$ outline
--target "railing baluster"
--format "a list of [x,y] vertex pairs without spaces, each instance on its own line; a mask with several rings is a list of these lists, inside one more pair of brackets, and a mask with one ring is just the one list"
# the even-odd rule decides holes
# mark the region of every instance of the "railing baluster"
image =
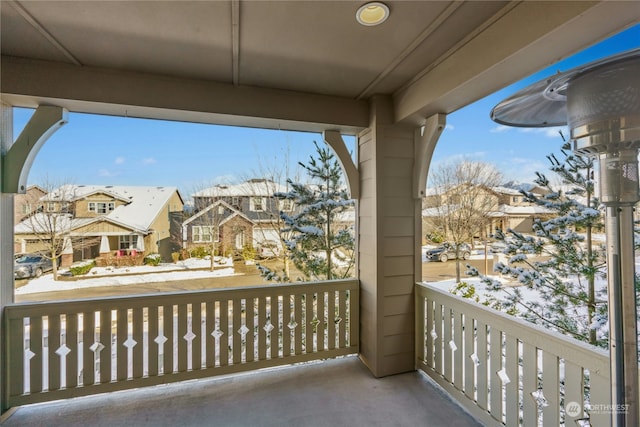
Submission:
[[192,302],[191,307],[192,322],[191,323],[191,330],[194,335],[192,342],[191,340],[192,352],[192,370],[197,370],[202,369],[202,342],[203,338],[202,329],[202,305],[199,299],[196,301]]
[[475,338],[474,319],[471,314],[465,314],[464,319],[464,364],[465,368],[464,375],[464,391],[466,396],[473,401],[476,399],[475,394],[475,387],[476,365],[472,356],[476,354],[475,345]]
[[309,354],[314,352],[314,332],[315,334],[313,323],[314,315],[315,317],[313,304],[314,298],[315,293],[308,291],[305,295],[305,352]]
[[[303,322],[302,309],[303,305],[302,300],[302,295],[298,293],[295,296],[294,311],[295,309],[295,320],[297,324],[294,335],[295,345],[294,343],[295,351],[296,355],[302,354],[302,349],[303,345],[302,340]],[[341,327],[342,325],[342,342],[344,343],[345,338],[344,334],[345,334],[344,324],[347,321],[343,321]]]
[[[611,404],[611,399],[609,379],[594,372],[590,372],[589,375],[590,402],[592,408],[597,407],[596,405],[600,405],[600,407],[606,407]],[[590,426],[607,426],[611,424],[610,414],[605,410],[591,411],[590,415]]]
[[424,336],[426,333],[426,358],[425,362],[428,366],[432,368],[436,368],[434,360],[434,350],[435,340],[432,335],[432,331],[434,331],[434,307],[433,300],[427,298],[423,296],[420,300],[425,302],[426,329],[422,334],[424,341]]
[[547,401],[548,405],[543,408],[543,422],[547,425],[560,425],[559,411],[560,407],[559,388],[559,361],[557,356],[547,351],[543,351],[543,394]]
[[174,372],[174,305],[163,305],[163,334],[166,339],[163,348],[163,373],[165,376]]
[[158,344],[156,340],[159,335],[159,325],[158,306],[154,305],[150,305],[147,312],[148,320],[148,376],[153,377],[157,376],[159,371],[159,356],[160,344]]
[[242,300],[237,298],[232,300],[232,323],[233,321],[232,330],[233,337],[232,342],[232,350],[233,364],[236,365],[241,363],[242,347],[242,341],[243,341],[240,328],[241,330],[242,323],[241,319],[242,313]]
[[325,329],[326,325],[325,318],[325,300],[326,292],[320,290],[317,294],[317,305],[316,316],[317,322],[316,345],[317,351],[322,351],[326,348],[325,345]]
[[223,334],[220,338],[220,346],[219,344],[220,355],[219,353],[220,366],[229,366],[229,344],[230,340],[229,333],[229,300],[224,299],[219,302],[219,317],[220,315],[219,325],[220,329]]
[[255,357],[255,301],[253,297],[246,299],[245,316],[245,323],[248,330],[245,340],[246,344],[245,345],[246,348],[245,359],[246,362],[250,362],[254,361]]
[[291,353],[291,337],[292,331],[289,326],[291,319],[291,304],[290,295],[284,293],[283,297],[282,308],[282,331],[283,329],[282,337],[283,357],[288,357]]
[[[338,324],[338,346],[340,349],[345,348],[346,334],[346,325],[348,317],[346,311],[346,307],[347,291],[337,291],[339,298],[339,303],[338,307],[340,320]],[[296,306],[296,313],[300,312],[298,306]],[[299,354],[298,350],[296,348],[296,354]],[[299,329],[296,330],[299,331]]]
[[23,318],[18,318],[10,320],[9,325],[11,331],[16,331],[8,338],[8,352],[7,356],[9,361],[11,369],[6,370],[5,375],[9,375],[9,394],[12,396],[21,396],[24,392],[24,376],[25,372],[24,365],[24,350],[25,346],[24,337],[24,333],[25,327]]
[[280,320],[280,313],[279,298],[277,294],[272,294],[270,299],[271,303],[270,305],[271,309],[271,322],[274,328],[271,332],[271,356],[270,354],[271,359],[275,359],[279,357],[280,337],[282,333],[281,329]]
[[100,383],[105,384],[111,382],[112,374],[112,313],[110,309],[100,311],[100,337],[99,337],[101,346],[103,347],[101,351],[96,350],[100,361]]
[[83,318],[82,324],[83,344],[82,382],[83,386],[95,385],[95,376],[96,366],[94,353],[91,348],[95,341],[95,331],[96,333],[95,321],[96,313],[92,310],[88,310],[83,313],[82,319]]
[[453,338],[456,349],[453,351],[454,365],[454,384],[457,389],[461,391],[463,390],[463,356],[464,352],[462,335],[463,335],[463,314],[452,310],[453,316],[453,321],[454,333]]
[[267,338],[269,334],[265,329],[268,320],[267,310],[267,306],[266,297],[263,296],[258,299],[258,356],[259,360],[265,360],[267,357]]
[[133,378],[141,378],[143,375],[143,370],[144,366],[143,362],[144,348],[144,335],[143,330],[144,324],[144,320],[142,307],[137,307],[132,310],[132,338],[136,343],[133,347],[133,371],[132,369]]
[[188,351],[188,346],[189,342],[186,337],[188,328],[187,303],[182,303],[177,305],[178,312],[177,321],[177,372],[185,372],[188,368],[188,361],[187,357]]
[[116,342],[117,354],[117,360],[116,364],[117,368],[117,381],[121,381],[128,378],[128,359],[129,355],[128,348],[124,345],[128,338],[128,309],[122,308],[117,310],[117,338]]
[[60,346],[60,315],[58,314],[48,316],[48,362],[49,376],[48,390],[56,390],[60,388],[61,370],[61,361],[60,357],[56,352]]
[[452,310],[448,307],[444,306],[444,331],[443,338],[444,360],[444,376],[450,383],[453,379],[452,362],[453,353],[451,347],[452,335]]
[[579,413],[575,415],[570,415],[574,412],[570,410],[568,414],[565,409],[565,425],[576,425],[576,420],[583,418],[584,398],[583,389],[584,391],[583,368],[574,363],[573,362],[565,360],[564,365],[564,404],[566,409],[568,404],[578,403],[580,409]]
[[65,336],[66,340],[65,343],[69,351],[69,352],[66,356],[66,374],[65,389],[73,388],[77,387],[78,381],[78,314],[66,314],[66,332]]
[[505,411],[506,409],[505,420],[507,426],[517,426],[519,422],[519,381],[518,370],[519,366],[518,349],[518,342],[516,338],[510,334],[506,334],[505,339],[505,372],[508,378],[508,382],[505,387]]
[[488,364],[489,360],[487,348],[487,327],[485,323],[477,319],[477,356],[479,360],[479,364],[477,367],[477,402],[479,407],[488,411],[488,386],[487,382],[488,368]]
[[523,418],[525,426],[532,425],[537,425],[537,406],[532,394],[538,390],[538,383],[537,374],[538,370],[537,365],[537,351],[535,346],[525,342],[523,345],[523,366],[522,370],[523,397]]
[[434,370],[440,374],[444,374],[443,343],[443,305],[434,300],[434,334],[433,338],[434,346]]
[[43,341],[43,336],[42,317],[38,315],[29,318],[30,324],[30,348],[34,355],[30,360],[29,385],[30,393],[40,393],[43,388],[42,380],[43,376],[43,354],[44,350]]
[[335,349],[336,335],[336,325],[335,321],[336,317],[335,307],[336,291],[328,291],[327,308],[327,312],[328,344],[328,349],[331,350]]
[[501,332],[496,326],[491,326],[489,335],[490,343],[489,351],[490,357],[489,391],[490,395],[490,412],[494,419],[501,421],[502,419],[502,383],[498,377],[498,373],[502,368],[502,343]]

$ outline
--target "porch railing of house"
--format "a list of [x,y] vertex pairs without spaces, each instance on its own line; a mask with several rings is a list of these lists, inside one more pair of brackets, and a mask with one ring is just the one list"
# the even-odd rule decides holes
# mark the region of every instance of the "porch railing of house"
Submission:
[[8,347],[6,360],[8,379],[6,407],[211,376],[358,353],[359,338],[359,289],[357,280],[336,281],[177,293],[56,302],[48,302],[11,305],[5,308],[5,321]]
[[609,365],[608,353],[586,344],[421,283],[416,285],[416,366],[437,382],[478,419],[487,425],[526,426],[570,426],[579,425],[610,426]]

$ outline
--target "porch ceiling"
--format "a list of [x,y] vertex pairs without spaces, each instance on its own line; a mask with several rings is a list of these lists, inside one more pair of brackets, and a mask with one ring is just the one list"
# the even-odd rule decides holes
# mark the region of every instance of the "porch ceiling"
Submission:
[[366,100],[377,93],[394,97],[396,120],[421,124],[426,116],[438,112],[449,113],[638,21],[638,14],[633,2],[601,2],[411,1],[386,1],[392,14],[381,26],[365,27],[355,21],[355,11],[365,1],[124,1],[1,1],[2,101],[17,106],[33,107],[39,104],[57,104],[74,111],[311,130],[336,129],[354,133],[368,124],[369,112]]

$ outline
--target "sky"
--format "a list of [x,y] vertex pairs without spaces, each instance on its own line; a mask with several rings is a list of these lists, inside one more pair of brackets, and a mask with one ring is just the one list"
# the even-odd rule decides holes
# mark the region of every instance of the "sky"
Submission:
[[[297,162],[306,162],[315,151],[313,142],[323,142],[320,134],[164,121],[70,113],[68,122],[46,142],[36,157],[28,178],[28,184],[65,183],[92,185],[131,185],[176,186],[185,198],[197,190],[219,183],[236,183],[262,175],[262,171],[283,170],[287,164],[292,177],[301,174]],[[640,47],[640,24],[626,30],[447,116],[447,125],[437,144],[432,161],[432,168],[442,163],[464,159],[492,163],[503,175],[506,181],[532,182],[536,171],[546,172],[549,166],[545,155],[559,152],[562,142],[557,128],[524,129],[501,126],[490,120],[489,115],[492,108],[501,101],[521,89],[548,76],[627,50]],[[14,109],[14,138],[18,136],[33,111],[26,109]],[[350,152],[355,149],[355,137],[344,136]]]

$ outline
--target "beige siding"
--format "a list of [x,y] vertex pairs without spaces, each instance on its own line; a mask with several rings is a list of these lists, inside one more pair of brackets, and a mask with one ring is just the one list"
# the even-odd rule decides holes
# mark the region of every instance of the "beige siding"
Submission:
[[418,247],[416,236],[420,234],[419,225],[419,202],[412,198],[412,179],[414,148],[413,130],[405,126],[390,125],[390,98],[378,98],[372,105],[374,111],[371,127],[359,135],[358,151],[361,191],[359,203],[359,277],[361,284],[361,356],[376,376],[382,376],[414,370],[414,310],[413,287],[416,280],[416,252]]
[[89,212],[89,203],[92,202],[108,203],[113,202],[116,208],[121,205],[126,204],[122,201],[113,198],[113,196],[102,193],[97,193],[82,199],[75,202],[75,216],[79,218],[89,218],[106,215],[95,212]]

